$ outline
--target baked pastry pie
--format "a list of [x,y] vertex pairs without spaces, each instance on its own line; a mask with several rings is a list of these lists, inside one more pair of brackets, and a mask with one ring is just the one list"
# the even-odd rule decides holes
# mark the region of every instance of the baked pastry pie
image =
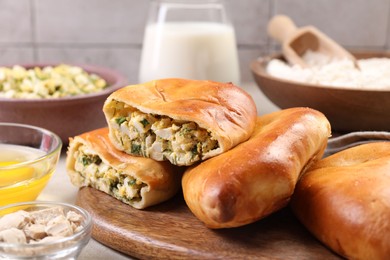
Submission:
[[253,222],[265,217],[287,205],[294,190],[296,184],[300,177],[312,164],[321,159],[327,144],[327,140],[330,135],[330,125],[326,117],[318,111],[307,108],[293,108],[279,111],[259,117],[253,134],[249,140],[240,144],[227,152],[190,167],[185,172],[182,179],[182,187],[185,200],[193,214],[210,228],[226,228],[242,226]]
[[147,82],[143,84],[127,86],[112,93],[106,101],[103,110],[110,130],[109,137],[116,148],[129,154],[152,158],[158,161],[168,160],[174,165],[190,165],[194,163],[217,155],[227,151],[238,144],[248,139],[253,132],[256,119],[257,110],[253,100],[249,94],[231,83],[221,83],[210,81],[178,79],[164,79]]
[[390,253],[390,142],[382,142],[378,141],[357,146],[343,150],[323,159],[314,165],[301,179],[297,185],[291,201],[291,208],[297,217],[313,235],[334,251],[348,259],[389,259]]
[[89,186],[109,194],[117,199],[138,209],[142,209],[147,207],[167,200],[177,193],[180,187],[181,173],[182,169],[167,162],[158,162],[148,158],[138,157],[132,156],[120,151],[113,147],[108,137],[108,128],[103,128],[88,132],[70,139],[66,161],[67,172],[72,183],[78,187]]

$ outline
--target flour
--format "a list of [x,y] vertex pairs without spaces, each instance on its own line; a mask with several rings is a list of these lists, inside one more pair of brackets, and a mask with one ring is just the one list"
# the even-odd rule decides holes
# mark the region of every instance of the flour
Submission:
[[309,68],[303,68],[298,65],[291,66],[282,60],[276,59],[271,60],[266,67],[266,71],[272,76],[289,80],[305,83],[319,85],[339,87],[355,89],[371,89],[390,90],[390,58],[377,58],[361,59],[357,61],[360,70],[355,67],[352,61],[348,60],[339,60],[333,59],[328,56],[312,51],[307,51],[302,58],[309,66]]

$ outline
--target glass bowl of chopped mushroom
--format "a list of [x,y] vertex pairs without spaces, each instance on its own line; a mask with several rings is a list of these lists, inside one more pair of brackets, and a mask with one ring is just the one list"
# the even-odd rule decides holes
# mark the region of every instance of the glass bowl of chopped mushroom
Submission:
[[88,243],[91,237],[92,225],[92,219],[90,214],[85,210],[77,206],[65,203],[53,202],[42,202],[36,201],[13,204],[0,208],[0,258],[9,259],[76,259],[84,248]]
[[104,126],[105,120],[102,109],[105,99],[114,91],[127,85],[127,79],[119,72],[110,68],[96,65],[52,64],[21,64],[0,67],[0,122],[9,122],[27,124],[42,127],[52,131],[61,137],[64,144],[68,143],[69,137]]

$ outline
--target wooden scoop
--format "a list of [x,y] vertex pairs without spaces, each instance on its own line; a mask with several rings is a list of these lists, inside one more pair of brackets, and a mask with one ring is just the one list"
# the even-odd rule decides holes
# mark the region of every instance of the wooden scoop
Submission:
[[354,56],[341,46],[313,26],[308,26],[297,28],[293,21],[288,17],[284,15],[277,15],[271,19],[268,25],[268,34],[282,44],[282,49],[284,56],[289,63],[293,65],[297,64],[303,67],[309,67],[302,58],[302,57],[306,51],[311,50],[314,52],[318,52],[330,57],[337,59],[347,59],[352,60],[358,69],[357,62]]

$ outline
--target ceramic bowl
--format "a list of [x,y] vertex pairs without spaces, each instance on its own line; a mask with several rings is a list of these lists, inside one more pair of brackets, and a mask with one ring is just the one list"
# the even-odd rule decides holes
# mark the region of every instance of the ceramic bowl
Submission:
[[77,228],[73,234],[61,237],[57,237],[51,241],[21,244],[16,242],[0,242],[0,258],[3,259],[54,259],[77,259],[82,250],[88,243],[91,237],[92,227],[93,223],[90,214],[85,210],[77,206],[65,203],[55,202],[29,202],[13,204],[0,208],[0,217],[10,214],[19,210],[23,210],[29,212],[41,210],[47,210],[51,208],[61,208],[66,215],[70,210],[82,217],[77,220],[79,228]]
[[45,129],[27,125],[0,122],[0,206],[18,202],[35,200],[47,184],[56,168],[61,151],[62,143],[59,137],[52,132]]
[[[105,126],[106,124],[102,108],[105,100],[112,92],[127,85],[127,79],[117,71],[104,67],[92,65],[84,65],[74,64],[84,69],[86,72],[96,74],[106,80],[109,86],[102,91],[96,93],[69,97],[42,99],[32,99],[0,98],[0,122],[9,122],[27,124],[45,128],[57,134],[62,140],[64,144],[68,143],[69,138],[82,133]],[[59,64],[50,64],[21,64],[22,67],[28,68],[50,66],[55,66]]]
[[[274,58],[283,59],[283,55],[280,52],[269,56],[261,57],[251,62],[250,67],[255,80],[260,89],[268,99],[281,109],[293,107],[310,107],[323,112],[330,122],[333,130],[339,132],[366,131],[390,131],[390,91],[386,90],[367,90],[351,89],[347,87],[336,87],[315,85],[296,82],[274,77],[270,75],[266,72],[267,63]],[[358,59],[378,57],[383,57],[390,58],[390,53],[376,52],[358,52],[356,51],[351,53]]]

